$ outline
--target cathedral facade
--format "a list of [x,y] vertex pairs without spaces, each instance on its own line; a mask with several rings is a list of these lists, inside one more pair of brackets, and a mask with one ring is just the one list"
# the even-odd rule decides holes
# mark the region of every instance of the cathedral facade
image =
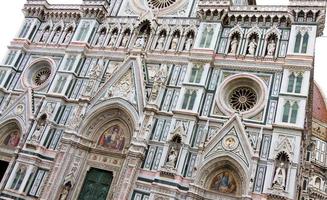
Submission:
[[[322,0],[291,0],[288,6],[257,6],[255,0],[83,0],[81,5],[53,5],[44,0],[26,0],[23,10],[25,18],[17,34],[11,43],[0,70],[0,199],[32,200],[36,199],[53,200],[217,200],[326,199],[326,186],[323,169],[313,175],[320,178],[320,188],[312,187],[314,183],[312,169],[303,169],[306,154],[310,154],[306,164],[312,166],[311,159],[317,155],[309,153],[318,146],[306,138],[311,120],[308,116],[312,94],[315,41],[324,29],[326,1]],[[317,195],[313,196],[310,188],[314,188]]]

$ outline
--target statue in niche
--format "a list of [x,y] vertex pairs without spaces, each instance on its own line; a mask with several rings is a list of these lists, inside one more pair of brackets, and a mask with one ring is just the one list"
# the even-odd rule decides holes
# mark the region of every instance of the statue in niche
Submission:
[[130,38],[129,32],[126,32],[124,35],[123,40],[122,38],[121,46],[123,47],[127,47],[128,42],[129,40],[129,36]]
[[234,37],[233,38],[231,42],[231,46],[230,53],[232,54],[236,54],[239,42],[236,36]]
[[96,43],[97,47],[98,46],[104,45],[103,44],[105,37],[105,31],[101,31],[101,32],[98,39]]
[[274,56],[275,51],[276,47],[276,44],[274,39],[270,40],[270,41],[267,48],[267,55],[270,56]]
[[114,47],[115,44],[118,36],[116,31],[111,37],[111,38],[108,45],[110,47]]
[[37,143],[40,139],[40,137],[45,127],[47,120],[47,116],[46,114],[42,114],[37,121],[35,128],[35,130],[31,138],[31,140],[35,143]]
[[66,200],[68,196],[70,189],[71,189],[71,185],[69,184],[65,184],[65,185],[60,195],[59,200]]
[[213,178],[211,184],[210,189],[213,190],[223,193],[226,193],[231,194],[236,192],[236,182],[231,172],[229,171],[224,171],[220,173]]
[[8,135],[7,136],[4,141],[4,145],[11,147],[13,147],[13,148],[17,146],[19,143],[20,139],[20,135],[18,131],[19,130],[16,130],[12,132]]
[[142,34],[142,36],[137,38],[137,39],[135,43],[135,47],[140,48],[144,48],[146,42],[146,38],[145,34]]
[[193,44],[193,37],[190,35],[187,39],[186,41],[185,48],[186,51],[190,51]]
[[274,188],[278,188],[285,189],[286,177],[286,172],[285,163],[283,162],[281,162],[277,168],[275,172],[275,175],[273,181],[273,186]]
[[257,44],[255,38],[253,38],[249,44],[248,47],[248,51],[249,55],[255,55],[256,50],[257,46]]
[[64,40],[64,44],[68,44],[70,41],[72,37],[73,32],[72,29],[69,29],[66,35]]
[[53,35],[52,43],[57,43],[59,40],[61,33],[61,28],[58,28],[56,31],[54,37]]
[[46,28],[41,37],[40,43],[41,42],[45,43],[47,40],[50,34],[49,28]]
[[154,77],[154,81],[151,93],[150,100],[152,101],[156,101],[157,98],[161,87],[165,84],[167,77],[167,67],[164,63],[161,67],[161,69],[156,73]]
[[171,168],[175,168],[176,160],[177,160],[177,156],[178,156],[176,151],[174,147],[172,147],[169,153],[168,159],[166,165],[167,167]]
[[113,150],[122,151],[124,147],[125,143],[125,137],[123,129],[118,125],[113,125],[115,126],[112,126],[108,129],[101,135],[99,140],[98,145],[104,148],[113,149]]
[[172,40],[171,47],[172,50],[176,50],[178,45],[179,38],[177,34],[176,34]]
[[165,39],[165,35],[163,33],[159,38],[157,44],[156,49],[161,50],[163,50],[164,46]]

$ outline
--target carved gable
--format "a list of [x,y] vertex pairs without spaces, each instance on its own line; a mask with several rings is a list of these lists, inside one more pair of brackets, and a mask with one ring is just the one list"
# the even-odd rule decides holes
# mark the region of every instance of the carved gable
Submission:
[[226,156],[230,156],[242,162],[249,168],[251,160],[253,156],[253,150],[242,123],[240,118],[235,114],[210,140],[205,146],[204,159],[205,160],[211,159],[213,157]]
[[139,113],[143,111],[143,108],[145,104],[145,95],[143,77],[143,73],[142,69],[141,60],[139,57],[129,57],[119,66],[117,68],[102,87],[91,101],[91,107],[92,107],[100,103],[111,99],[115,99],[119,98],[132,104]]

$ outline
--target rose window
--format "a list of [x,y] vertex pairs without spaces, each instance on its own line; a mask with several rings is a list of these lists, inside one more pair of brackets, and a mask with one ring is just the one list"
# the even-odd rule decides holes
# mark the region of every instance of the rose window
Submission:
[[153,9],[155,8],[160,9],[166,8],[170,6],[176,2],[176,0],[147,0],[150,7]]
[[253,89],[246,87],[241,87],[234,89],[231,93],[229,99],[229,103],[231,107],[235,110],[242,112],[243,112],[247,111],[251,109],[256,105],[257,101],[257,95]]
[[50,76],[51,74],[51,70],[48,68],[45,68],[38,70],[35,74],[33,78],[33,81],[35,85],[39,86],[46,82]]

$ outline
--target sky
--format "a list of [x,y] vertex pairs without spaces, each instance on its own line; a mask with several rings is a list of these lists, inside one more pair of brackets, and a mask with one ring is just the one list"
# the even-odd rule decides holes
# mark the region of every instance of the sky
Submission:
[[[23,20],[23,14],[21,10],[26,0],[13,0],[9,1],[1,1],[0,6],[0,28],[1,26],[0,35],[0,61],[4,58],[7,51],[7,47],[12,39],[17,33]],[[323,37],[317,38],[316,45],[315,73],[315,80],[322,89],[327,97],[327,58],[324,58],[327,54],[325,53],[327,49],[327,26]],[[257,5],[288,5],[288,0],[257,0]],[[68,4],[77,3],[81,3],[83,0],[48,0],[49,3],[57,4],[62,3],[70,3]]]

